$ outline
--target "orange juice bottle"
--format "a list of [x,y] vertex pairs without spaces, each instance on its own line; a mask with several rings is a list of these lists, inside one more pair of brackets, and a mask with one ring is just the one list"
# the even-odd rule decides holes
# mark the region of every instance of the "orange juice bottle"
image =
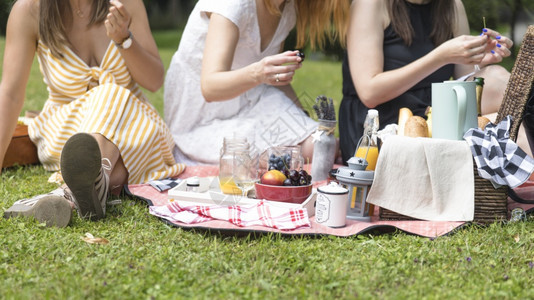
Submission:
[[[368,165],[365,171],[373,171],[375,170],[378,157],[379,154],[377,140],[377,133],[379,126],[378,110],[373,109],[369,109],[364,124],[364,133],[359,144],[354,156],[357,157],[363,158],[367,161]],[[355,203],[355,195],[358,194],[356,190],[353,193],[353,199],[351,199],[351,207],[354,207]],[[368,204],[369,206],[369,216],[372,216],[374,211],[374,205]]]
[[356,151],[354,156],[364,158],[368,161],[368,166],[365,170],[375,170],[378,154],[377,133],[379,126],[378,111],[374,109],[369,109],[366,119],[364,123],[364,133]]
[[367,168],[366,169],[367,171],[371,170],[375,170],[379,152],[377,146],[370,146],[369,148],[360,146],[357,150],[355,154],[355,157],[365,158],[367,160],[368,164]]

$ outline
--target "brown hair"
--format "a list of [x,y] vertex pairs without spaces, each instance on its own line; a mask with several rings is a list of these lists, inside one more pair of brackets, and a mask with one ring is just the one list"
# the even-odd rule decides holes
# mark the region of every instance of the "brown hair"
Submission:
[[[350,8],[350,0],[295,0],[297,13],[297,23],[296,27],[297,31],[297,48],[302,48],[309,39],[311,48],[315,49],[316,47],[323,48],[325,44],[325,37],[333,41],[337,39],[345,46],[347,26],[348,26],[348,15]],[[279,8],[275,6],[272,0],[264,0],[267,9],[273,14],[281,14]]]
[[[72,10],[69,1],[65,0],[39,0],[39,37],[44,44],[49,48],[54,56],[61,57],[62,46],[71,45],[66,36],[65,27],[65,22],[70,23],[72,20]],[[109,10],[109,0],[94,0],[92,3],[92,7],[90,15],[90,21],[88,26],[103,22],[105,20]]]
[[[455,1],[449,0],[431,0],[431,7],[432,29],[430,37],[436,47],[437,46],[454,37],[454,31],[456,12]],[[404,41],[406,45],[411,45],[413,39],[414,31],[410,21],[407,4],[405,0],[388,0],[387,5],[389,15],[393,29]]]

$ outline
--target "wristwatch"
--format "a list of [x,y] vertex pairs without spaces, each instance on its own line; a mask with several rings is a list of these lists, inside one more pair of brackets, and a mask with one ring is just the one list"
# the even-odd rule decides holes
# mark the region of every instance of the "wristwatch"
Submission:
[[123,49],[127,49],[131,47],[132,43],[132,34],[129,30],[128,32],[129,34],[127,38],[121,43],[115,43],[118,48]]

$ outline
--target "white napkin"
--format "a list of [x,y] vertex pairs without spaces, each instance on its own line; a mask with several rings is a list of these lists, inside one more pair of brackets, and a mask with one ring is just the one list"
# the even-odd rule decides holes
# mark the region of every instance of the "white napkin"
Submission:
[[455,141],[439,139],[392,136],[382,145],[376,167],[374,181],[367,198],[367,202],[413,218],[432,221],[472,221],[474,217],[474,179],[473,160],[467,141]]

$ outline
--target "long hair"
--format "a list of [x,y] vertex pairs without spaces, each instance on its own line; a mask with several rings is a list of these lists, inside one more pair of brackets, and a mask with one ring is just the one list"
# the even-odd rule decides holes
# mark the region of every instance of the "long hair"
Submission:
[[[345,45],[348,22],[348,14],[350,10],[350,0],[295,0],[297,15],[297,23],[296,27],[297,33],[297,48],[302,48],[308,40],[312,49],[324,47],[326,37],[332,42],[338,39],[342,45]],[[277,15],[281,13],[278,7],[274,5],[272,0],[263,0],[270,13]]]
[[[61,52],[64,45],[71,45],[66,35],[65,27],[66,23],[70,23],[72,20],[72,10],[69,1],[65,0],[39,0],[39,37],[44,44],[49,48],[54,56],[62,57]],[[102,22],[105,20],[109,10],[109,0],[93,0],[88,27]]]
[[[432,29],[430,37],[436,47],[437,46],[454,37],[454,29],[456,17],[456,12],[455,1],[449,0],[432,0],[431,4]],[[407,5],[404,0],[388,0],[387,5],[388,11],[393,29],[403,40],[408,47],[413,42],[414,31],[410,21]]]

